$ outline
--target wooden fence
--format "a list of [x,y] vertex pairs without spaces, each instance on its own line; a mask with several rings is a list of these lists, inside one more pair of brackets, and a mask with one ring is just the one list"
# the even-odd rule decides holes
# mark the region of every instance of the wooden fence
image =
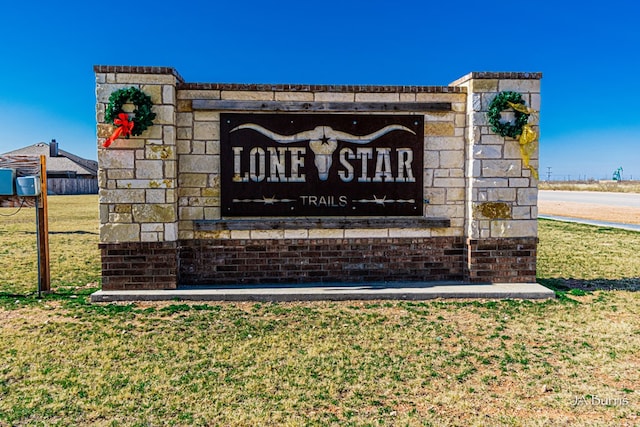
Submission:
[[48,193],[58,195],[63,194],[67,195],[78,194],[98,194],[98,179],[84,179],[62,178],[48,178],[47,181]]

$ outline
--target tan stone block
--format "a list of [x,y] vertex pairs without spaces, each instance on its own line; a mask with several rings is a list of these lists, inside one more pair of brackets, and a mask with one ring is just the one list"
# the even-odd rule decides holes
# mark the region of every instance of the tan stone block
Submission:
[[100,150],[98,153],[98,160],[101,168],[110,169],[134,169],[134,161],[135,155],[133,151],[129,150]]
[[498,92],[498,79],[475,79],[471,81],[470,92]]
[[519,206],[537,206],[538,192],[537,188],[518,188],[517,191],[517,202]]
[[133,216],[135,221],[140,223],[167,222],[175,222],[177,218],[175,207],[171,204],[142,204],[142,205],[133,205]]
[[525,220],[534,219],[537,217],[532,216],[531,213],[531,207],[527,206],[515,206],[512,208],[513,212],[513,219],[518,220]]
[[416,93],[416,102],[441,102],[462,103],[466,102],[467,95],[463,93]]
[[465,189],[463,188],[449,188],[447,189],[446,190],[446,196],[447,202],[465,201]]
[[204,210],[204,214],[205,220],[217,220],[221,219],[221,211],[218,202],[218,206],[214,207],[205,207]]
[[228,230],[217,230],[213,231],[196,231],[194,237],[197,239],[229,239],[231,236],[231,232]]
[[105,204],[100,204],[99,207],[99,212],[100,224],[104,224],[109,222],[109,206]]
[[490,202],[516,202],[516,189],[512,188],[504,188],[491,188],[487,189],[487,200]]
[[309,239],[324,238],[344,238],[344,231],[340,229],[310,229],[309,232]]
[[139,88],[151,98],[152,103],[155,105],[163,104],[162,99],[162,85],[151,84],[153,85],[143,85]]
[[193,116],[195,121],[204,121],[219,122],[220,120],[220,114],[219,112],[209,111],[194,111]]
[[204,219],[204,207],[179,207],[179,215],[181,220],[200,220]]
[[154,121],[154,125],[168,124],[175,125],[175,106],[171,105],[154,105],[152,110],[156,115]]
[[[176,142],[176,150],[179,155],[186,154],[190,154],[191,152],[191,141],[188,139],[178,139]],[[183,128],[178,128],[178,135],[181,136],[180,133]]]
[[425,150],[464,150],[465,142],[463,137],[453,137],[431,136],[425,136]]
[[166,203],[175,203],[176,201],[176,190],[174,189],[166,189],[165,192]]
[[185,206],[189,203],[183,203],[183,201],[188,200],[184,198],[192,197],[196,197],[200,196],[201,192],[200,188],[179,187],[178,190],[178,195],[180,200],[180,204],[181,206]]
[[415,102],[416,100],[416,94],[414,93],[401,93],[399,94],[400,98],[400,102]]
[[142,232],[141,235],[141,241],[144,242],[155,242],[159,241],[158,233],[156,232]]
[[464,152],[461,150],[452,151],[444,150],[440,152],[440,168],[449,169],[454,168],[458,168],[462,169],[465,163],[464,160]]
[[314,101],[314,94],[311,92],[275,92],[275,101]]
[[100,242],[106,243],[132,242],[140,240],[140,225],[132,223],[131,224],[113,223],[103,224],[100,227]]
[[499,91],[513,91],[521,93],[525,93],[529,92],[540,93],[540,80],[499,80]]
[[251,232],[248,230],[231,230],[231,236],[230,234],[231,239],[251,239]]
[[108,215],[109,221],[107,222],[114,223],[132,223],[133,219],[132,214],[128,213],[111,213]]
[[219,206],[220,202],[218,198],[212,197],[193,197],[188,200],[188,205],[191,206]]
[[176,126],[181,127],[189,127],[193,126],[193,113],[177,113],[176,116]]
[[348,229],[344,230],[344,238],[385,238],[389,236],[389,230],[385,228],[386,229]]
[[464,187],[464,178],[436,178],[434,177],[433,183],[434,187],[444,188],[457,187]]
[[452,103],[452,109],[454,112],[458,112],[462,113],[466,112],[466,102],[455,102],[457,103]]
[[164,179],[163,166],[163,160],[136,160],[136,179]]
[[315,92],[314,95],[314,100],[318,102],[355,102],[355,93],[329,92]]
[[190,100],[182,100],[178,99],[176,104],[176,108],[177,112],[189,112],[193,111],[192,106],[192,101]]
[[193,128],[187,127],[189,128],[178,128],[178,132],[176,135],[177,140],[191,140],[192,137],[193,139]]
[[139,74],[121,73],[117,73],[116,76],[116,81],[121,84],[164,84],[175,85],[177,80],[175,76],[168,74]]
[[134,170],[132,169],[109,169],[105,171],[107,174],[108,179],[112,180],[127,179],[133,179],[134,177]]
[[179,165],[180,173],[219,173],[219,156],[211,155],[206,155],[181,155]]
[[355,102],[399,102],[400,97],[398,93],[355,93]]
[[219,122],[194,122],[193,131],[193,139],[198,140],[220,140],[220,129]]
[[175,86],[171,85],[165,85],[163,86],[162,87],[162,103],[166,104],[175,105],[176,101],[176,91]]
[[441,205],[445,204],[446,189],[442,188],[427,188],[424,193],[424,197],[428,200],[428,204],[433,205]]
[[509,181],[509,187],[516,188],[528,188],[531,186],[531,182],[529,178],[510,178]]
[[274,92],[268,91],[221,91],[221,99],[226,100],[258,100],[269,101],[274,100]]
[[205,152],[206,154],[219,155],[220,153],[220,141],[206,141],[205,146]]
[[473,145],[473,155],[475,159],[502,159],[502,145],[487,145],[483,144],[481,145]]
[[112,189],[106,190],[101,190],[99,195],[100,203],[114,203],[118,204],[123,203],[145,203],[145,191],[142,189]]
[[155,145],[151,145],[147,144],[145,147],[145,158],[148,160],[170,160],[175,159],[175,154],[173,148],[170,146]]
[[166,196],[165,198],[166,193],[164,189],[150,189],[146,190],[146,203],[158,204],[162,204],[166,203]]
[[180,187],[184,187],[201,188],[206,187],[208,182],[208,175],[204,173],[198,173],[200,174],[192,173],[181,173],[178,178],[178,182]]
[[109,104],[109,99],[112,93],[118,90],[122,89],[126,89],[132,86],[131,85],[123,84],[107,84],[103,85],[98,85],[96,88],[96,100],[98,103],[102,103]]
[[455,237],[462,236],[464,230],[460,228],[435,228],[431,229],[431,236],[434,237]]
[[132,205],[128,204],[115,204],[117,205],[112,205],[110,206],[112,211],[118,213],[131,213],[132,211]]
[[304,229],[299,229],[301,230],[284,230],[284,238],[287,239],[307,239],[309,236],[309,231]]
[[164,230],[163,223],[144,223],[146,224],[141,224],[141,232],[161,232]]
[[175,181],[177,177],[177,162],[174,160],[166,160],[164,163],[164,182],[171,181]]
[[451,122],[425,122],[424,129],[425,135],[436,136],[454,136],[454,124]]
[[217,187],[212,187],[202,188],[202,196],[207,197],[220,197],[220,190],[219,186]]
[[190,101],[196,99],[204,99],[217,100],[221,99],[221,95],[220,90],[179,90],[176,97],[180,100],[189,100],[189,104],[191,104]]
[[169,126],[163,126],[163,135],[162,144],[166,146],[175,146],[176,142],[176,127],[172,125],[167,125]]
[[522,165],[520,160],[482,160],[482,176],[486,178],[497,177],[522,177]]
[[206,141],[200,140],[195,140],[197,141],[192,141],[191,148],[191,154],[205,154],[206,152]]
[[388,234],[390,238],[426,238],[431,237],[431,229],[413,228],[402,228],[400,229],[396,228],[392,228],[388,230]]
[[284,239],[284,230],[250,230],[251,239]]
[[504,237],[504,238],[527,237],[537,237],[537,220],[497,220],[491,222],[491,237],[496,238]]

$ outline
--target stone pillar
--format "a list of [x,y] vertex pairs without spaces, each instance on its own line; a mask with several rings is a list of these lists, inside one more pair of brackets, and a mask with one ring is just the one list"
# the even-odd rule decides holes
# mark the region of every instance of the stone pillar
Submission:
[[[465,172],[467,199],[465,216],[466,260],[465,279],[472,282],[536,282],[537,218],[537,180],[523,163],[518,139],[503,137],[491,131],[487,116],[488,107],[497,94],[503,91],[513,91],[521,93],[526,105],[535,110],[540,111],[540,85],[541,73],[471,73],[453,83],[452,86],[467,87],[467,102],[466,168]],[[538,115],[531,115],[528,121],[538,133]],[[539,169],[537,148],[529,164]],[[506,112],[501,115],[508,120],[510,114]]]
[[[176,86],[182,79],[173,69],[161,67],[146,67],[96,66],[96,99],[99,171],[100,243],[103,268],[103,290],[126,289],[171,289],[177,286],[177,248],[178,228],[177,205],[176,108]],[[102,143],[113,133],[114,126],[104,121],[105,112],[110,96],[115,90],[134,86],[151,97],[156,117],[152,126],[141,135],[117,140],[108,148],[103,148]],[[125,111],[130,111],[132,106],[124,106]]]

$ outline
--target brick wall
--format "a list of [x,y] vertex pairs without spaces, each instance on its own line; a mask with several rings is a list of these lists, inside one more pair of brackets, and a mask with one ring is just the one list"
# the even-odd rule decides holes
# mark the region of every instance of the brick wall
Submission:
[[465,257],[467,261],[464,277],[466,281],[473,282],[531,283],[536,281],[537,238],[504,238],[496,239],[468,240],[465,247]]
[[464,241],[459,237],[406,239],[398,238],[379,239],[371,238],[341,239],[275,239],[253,240],[236,239],[186,240],[181,242],[179,251],[180,265],[180,283],[186,285],[248,284],[281,283],[400,281],[463,281],[463,259]]
[[126,242],[118,243],[100,244],[102,267],[102,288],[106,290],[147,289],[175,289],[177,282],[177,246],[175,242]]

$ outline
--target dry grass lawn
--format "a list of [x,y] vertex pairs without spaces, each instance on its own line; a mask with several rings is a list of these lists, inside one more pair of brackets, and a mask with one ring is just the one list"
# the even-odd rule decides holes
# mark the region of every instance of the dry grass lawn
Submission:
[[[52,197],[51,210],[59,222],[51,225],[53,251],[68,254],[56,268],[55,293],[39,300],[34,294],[29,262],[19,249],[34,238],[29,224],[0,217],[0,237],[5,242],[0,275],[0,426],[27,425],[87,426],[206,425],[244,426],[249,425],[458,426],[640,426],[640,262],[637,255],[640,233],[544,221],[540,222],[539,281],[558,290],[558,299],[541,302],[521,301],[427,301],[321,302],[266,304],[244,303],[190,304],[179,303],[89,304],[87,298],[98,276],[96,199]],[[32,208],[23,221],[31,221]]]

